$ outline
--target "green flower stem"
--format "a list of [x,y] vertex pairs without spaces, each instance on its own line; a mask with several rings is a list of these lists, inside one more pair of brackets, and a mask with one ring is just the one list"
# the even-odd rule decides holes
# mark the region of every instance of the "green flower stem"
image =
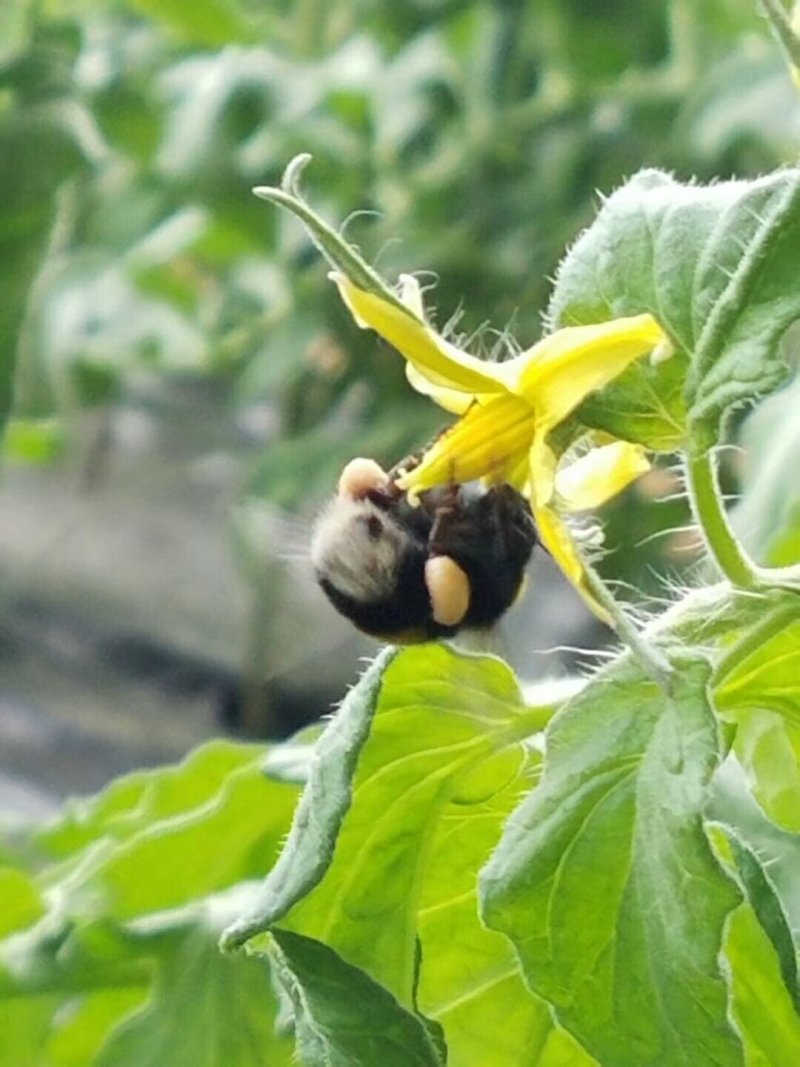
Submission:
[[673,669],[667,658],[641,633],[611,592],[596,570],[587,561],[582,560],[588,587],[595,598],[611,617],[613,627],[619,637],[630,650],[650,677],[668,693],[671,689],[674,673]]
[[687,487],[694,516],[702,532],[707,548],[722,574],[737,588],[752,590],[762,586],[763,582],[754,564],[747,556],[730,526],[718,485],[716,457],[711,450],[705,450],[695,456],[689,455],[686,462]]
[[800,591],[800,564],[794,564],[786,566],[771,568],[757,567],[757,575],[764,584],[796,593]]
[[312,241],[331,265],[346,276],[358,288],[375,294],[406,313],[411,314],[397,295],[356,251],[306,203],[299,190],[299,182],[302,172],[312,158],[308,153],[297,155],[289,164],[284,173],[280,187],[255,187],[252,192],[259,198],[282,206],[295,215],[305,226]]

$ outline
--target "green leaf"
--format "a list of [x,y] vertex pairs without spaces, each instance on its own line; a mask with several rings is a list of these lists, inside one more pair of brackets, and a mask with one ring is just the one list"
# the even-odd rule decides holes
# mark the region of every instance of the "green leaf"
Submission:
[[59,1002],[53,997],[39,997],[22,1000],[0,1002],[0,1067],[49,1067],[46,1049],[51,1029],[52,1015]]
[[291,1065],[291,1042],[274,1034],[275,1000],[267,961],[245,955],[225,956],[218,949],[219,928],[213,920],[199,916],[179,940],[170,940],[156,957],[156,976],[149,1002],[112,1034],[96,1059],[96,1067],[217,1067],[224,1064],[239,1067]]
[[728,758],[714,776],[705,813],[714,829],[721,829],[730,843],[731,861],[735,866],[736,874],[761,925],[774,947],[787,990],[796,1003],[800,994],[797,982],[800,943],[800,835],[785,831],[770,821],[758,805],[749,790],[742,771],[734,758]]
[[378,1063],[387,1067],[442,1067],[446,1061],[440,1046],[420,1019],[411,1012],[404,1010],[388,992],[357,968],[346,963],[332,950],[318,941],[285,931],[273,933],[277,948],[273,950],[278,975],[293,1000],[298,1052],[301,1062],[309,1067],[372,1067]]
[[798,984],[798,966],[789,923],[776,890],[759,858],[733,836],[731,840],[740,878],[750,905],[765,934],[769,938],[776,955],[785,989],[793,1000],[795,1009],[800,1011],[800,988]]
[[796,415],[800,401],[800,378],[785,389],[761,403],[744,423],[740,437],[743,450],[741,460],[741,497],[731,512],[732,525],[751,556],[760,563],[771,566],[784,566],[800,562],[800,485],[796,476],[797,457],[800,452],[800,420]]
[[725,942],[725,952],[731,968],[732,1006],[733,1015],[744,1041],[748,1067],[772,1067],[800,1062],[800,1019],[782,982],[775,951],[748,905],[742,905],[732,913]]
[[800,618],[787,617],[785,613],[776,613],[765,618],[762,622],[778,632],[765,631],[759,640],[753,642],[746,634],[744,639],[749,647],[739,652],[736,645],[729,666],[715,688],[715,702],[719,711],[734,721],[741,717],[742,713],[754,708],[767,708],[785,716],[790,723],[800,728]]
[[308,780],[318,741],[323,731],[323,723],[316,722],[302,728],[285,741],[270,748],[262,766],[263,771],[268,777],[277,781],[300,785],[304,785]]
[[261,876],[272,864],[289,823],[298,792],[290,785],[270,781],[262,774],[260,755],[242,768],[227,775],[222,785],[208,800],[180,814],[160,820],[152,820],[118,846],[88,856],[85,867],[75,874],[69,885],[77,905],[88,887],[103,893],[105,913],[120,921],[146,912],[175,907],[248,878]]
[[[452,1061],[470,1066],[495,1061],[509,1065],[545,1062],[561,1047],[547,1007],[525,990],[512,949],[502,937],[483,928],[477,915],[477,870],[488,856],[520,794],[535,783],[541,756],[523,739],[543,728],[554,707],[525,708],[512,672],[497,659],[460,654],[444,646],[428,645],[381,656],[349,697],[317,746],[317,757],[286,848],[266,884],[261,909],[227,934],[229,945],[265,929],[294,932],[327,946],[341,959],[384,987],[407,1012],[417,1010],[442,1025]],[[575,1064],[592,1062],[574,1046]],[[496,1026],[501,1011],[505,1025]]]
[[655,1062],[689,1067],[701,1062],[728,1067],[743,1063],[740,1045],[727,1020],[727,992],[718,962],[726,917],[738,901],[737,891],[716,862],[704,833],[702,819],[706,787],[720,757],[716,724],[706,696],[708,665],[695,659],[681,664],[669,698],[625,658],[598,677],[553,722],[547,737],[547,763],[542,781],[515,812],[481,880],[487,925],[508,934],[516,947],[531,987],[554,1006],[558,1020],[602,1063],[634,1067]]
[[186,40],[198,45],[211,46],[223,46],[238,42],[246,42],[257,39],[256,27],[246,17],[243,6],[231,0],[197,0],[189,6],[177,0],[131,0],[131,7],[154,20],[168,26]]
[[734,752],[751,780],[753,792],[761,807],[772,820],[784,829],[800,833],[800,726],[773,712],[755,709],[740,717],[734,741]]
[[121,842],[156,822],[178,816],[211,800],[233,772],[253,766],[264,754],[264,746],[215,740],[198,747],[178,765],[136,772],[118,778],[96,796],[87,799],[68,801],[58,816],[35,835],[37,844],[54,858],[63,858],[81,850],[94,841],[106,837]]
[[106,989],[64,1004],[54,1019],[53,1034],[47,1048],[54,1067],[84,1067],[95,1062],[95,1057],[113,1029],[141,1006],[147,995],[145,987],[138,988]]
[[[219,932],[251,899],[254,881],[270,867],[288,827],[298,790],[293,786],[268,780],[263,773],[264,746],[214,742],[195,753],[179,766],[126,776],[92,800],[78,802],[39,835],[39,845],[57,858],[40,876],[48,888],[46,913],[29,883],[14,871],[0,879],[0,911],[6,902],[15,933],[0,943],[0,995],[11,1005],[29,1006],[55,992],[48,1002],[49,1059],[32,1060],[40,1067],[71,1067],[95,1064],[229,1063],[238,1065],[291,1062],[288,1043],[272,1036],[277,1006],[264,960],[222,958],[217,946]],[[106,1039],[107,1047],[97,1061],[94,1053]],[[150,991],[145,1007],[130,1015]]]
[[[558,271],[549,316],[555,327],[650,311],[690,360],[684,391],[688,429],[704,448],[717,440],[723,415],[732,407],[769,392],[786,379],[787,366],[778,341],[800,314],[800,293],[795,282],[800,270],[800,170],[787,168],[755,181],[727,181],[708,186],[681,184],[657,170],[642,171],[607,199],[592,226],[573,246]],[[657,448],[677,410],[666,421],[649,394],[660,391],[647,369],[635,368],[608,392],[608,403],[616,413],[612,429],[624,437],[630,424],[631,435]],[[674,386],[668,360],[664,367],[665,396],[672,397]],[[653,419],[654,433],[641,437],[642,419]]]
[[670,452],[680,448],[684,441],[686,432],[686,404],[684,396],[684,386],[688,364],[685,353],[676,352],[667,362],[654,365],[647,360],[638,360],[615,381],[596,394],[591,394],[578,408],[576,417],[583,424],[644,445],[656,452]]
[[1,867],[0,872],[0,939],[37,921],[46,910],[40,892],[30,877],[23,872],[10,867]]
[[228,949],[244,944],[250,937],[268,930],[277,918],[288,910],[320,881],[331,861],[340,824],[350,804],[350,780],[362,746],[367,737],[384,670],[395,654],[392,649],[387,649],[375,659],[358,684],[348,695],[334,721],[317,742],[317,761],[297,808],[288,841],[267,879],[260,906],[249,916],[244,917],[224,932],[223,943]]
[[737,639],[727,645],[716,669],[715,704],[721,716],[736,725],[734,744],[737,755],[750,777],[755,795],[766,812],[775,822],[789,830],[800,830],[800,603],[795,595],[769,609],[762,608],[757,621],[739,633]]

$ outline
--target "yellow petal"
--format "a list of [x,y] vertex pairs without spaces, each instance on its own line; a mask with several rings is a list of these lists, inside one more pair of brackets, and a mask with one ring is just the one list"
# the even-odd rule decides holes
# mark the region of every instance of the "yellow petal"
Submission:
[[611,619],[607,612],[596,600],[589,589],[584,568],[579,556],[573,539],[568,528],[561,518],[549,507],[537,507],[534,503],[533,512],[539,538],[552,557],[554,561],[580,594],[592,612],[604,622],[611,624]]
[[565,511],[574,512],[591,509],[599,506],[626,488],[631,482],[651,468],[643,446],[623,441],[617,441],[602,447],[593,449],[580,459],[559,470],[555,478],[555,488],[560,504]]
[[534,505],[539,507],[546,506],[552,498],[554,493],[557,462],[556,456],[545,442],[546,432],[543,428],[537,426],[531,446],[529,458],[531,482],[531,500]]
[[490,364],[466,353],[440,336],[410,308],[406,311],[375,294],[358,289],[342,274],[335,272],[330,275],[336,283],[344,301],[359,326],[373,329],[410,361],[423,376],[436,386],[467,393],[497,393],[507,391],[506,376],[498,371],[502,364]]
[[473,402],[474,396],[473,394],[435,385],[424,375],[420,372],[414,363],[407,361],[405,367],[407,379],[413,388],[421,394],[429,397],[437,404],[445,410],[458,415],[464,414]]
[[515,359],[500,366],[512,390],[527,399],[536,407],[538,424],[546,430],[558,424],[577,407],[586,396],[608,384],[632,362],[649,352],[664,339],[664,333],[650,314],[585,326],[564,328],[546,337],[532,348]]
[[420,464],[397,481],[401,489],[415,493],[452,481],[465,482],[484,477],[492,481],[502,481],[512,476],[528,453],[534,427],[534,415],[530,406],[521,399],[512,395],[500,395],[476,403],[451,427],[442,434],[426,452]]

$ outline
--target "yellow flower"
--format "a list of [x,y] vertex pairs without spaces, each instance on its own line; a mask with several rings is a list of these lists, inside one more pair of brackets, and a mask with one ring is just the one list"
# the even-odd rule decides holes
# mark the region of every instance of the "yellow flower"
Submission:
[[378,333],[405,357],[410,384],[461,417],[428,448],[419,465],[401,476],[398,485],[413,495],[448,481],[462,482],[480,478],[511,483],[530,499],[542,543],[594,611],[608,622],[608,616],[592,595],[581,559],[562,513],[592,509],[618,493],[649,466],[642,446],[595,434],[589,452],[565,467],[547,439],[589,394],[605,386],[635,360],[668,344],[662,330],[650,314],[558,330],[515,358],[502,363],[489,363],[468,354],[436,333],[426,321],[419,286],[411,276],[401,278],[401,302],[393,303],[377,293],[364,291],[338,271],[331,275],[357,323]]

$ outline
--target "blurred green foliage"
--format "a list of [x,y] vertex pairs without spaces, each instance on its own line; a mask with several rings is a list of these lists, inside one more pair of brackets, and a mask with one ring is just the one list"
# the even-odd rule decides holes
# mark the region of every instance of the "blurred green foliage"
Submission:
[[[353,329],[298,226],[248,195],[253,184],[274,183],[293,154],[308,150],[316,158],[308,178],[316,201],[391,279],[400,270],[430,270],[441,326],[452,318],[479,351],[503,350],[507,328],[525,345],[536,339],[551,276],[565,247],[590,219],[597,189],[608,191],[645,161],[690,176],[748,174],[773,167],[794,152],[800,132],[783,64],[751,5],[735,0],[612,3],[430,0],[354,4],[346,0],[261,4],[246,0],[204,0],[190,5],[146,0],[6,0],[0,19],[0,238],[4,263],[0,329],[4,410],[10,404],[12,360],[19,356],[10,451],[26,458],[47,458],[70,443],[70,426],[86,407],[136,402],[154,379],[164,388],[185,376],[212,378],[223,410],[241,427],[242,451],[262,457],[249,467],[251,489],[289,507],[327,490],[345,457],[363,451],[389,463],[426,440],[436,427],[435,413],[406,390],[401,365]],[[30,424],[30,418],[60,418],[66,431],[55,435],[52,421]]]

